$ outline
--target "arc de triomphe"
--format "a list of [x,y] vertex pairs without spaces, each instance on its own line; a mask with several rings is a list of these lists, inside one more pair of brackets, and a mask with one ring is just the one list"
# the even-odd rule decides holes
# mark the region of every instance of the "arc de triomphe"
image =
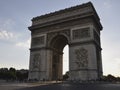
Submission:
[[69,8],[44,15],[36,17],[32,19],[32,25],[28,28],[31,32],[31,41],[30,56],[29,75],[29,79],[42,80],[51,80],[62,79],[63,58],[63,49],[67,44],[69,47],[69,80],[95,80],[101,78],[102,74],[102,65],[101,52],[100,33],[101,29],[102,31],[102,26],[100,22],[99,16],[97,15],[96,11],[91,2],[87,3]]

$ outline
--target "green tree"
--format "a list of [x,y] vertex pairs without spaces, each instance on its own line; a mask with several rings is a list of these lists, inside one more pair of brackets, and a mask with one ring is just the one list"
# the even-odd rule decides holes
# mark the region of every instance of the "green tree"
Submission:
[[8,79],[8,68],[0,68],[0,79],[6,79],[4,80]]
[[16,69],[11,67],[9,70],[9,79],[14,80],[16,79]]
[[67,71],[63,76],[63,80],[67,80],[69,77],[69,72]]
[[22,81],[29,79],[28,78],[28,70],[20,69],[22,70],[17,70],[16,74],[17,78],[17,80]]

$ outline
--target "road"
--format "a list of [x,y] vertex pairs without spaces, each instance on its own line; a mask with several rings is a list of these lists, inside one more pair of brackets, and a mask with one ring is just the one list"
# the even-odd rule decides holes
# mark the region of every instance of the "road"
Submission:
[[63,83],[51,84],[47,84],[33,83],[6,83],[8,84],[2,83],[4,84],[0,84],[0,90],[120,90],[120,84],[102,84],[94,83],[90,84],[86,83],[88,84],[73,83]]

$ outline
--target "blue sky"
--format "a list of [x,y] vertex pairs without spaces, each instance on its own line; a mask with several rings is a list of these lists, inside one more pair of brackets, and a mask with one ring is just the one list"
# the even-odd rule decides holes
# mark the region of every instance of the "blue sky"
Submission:
[[[48,13],[56,11],[73,6],[88,2],[89,1],[91,1],[93,3],[96,10],[101,20],[101,22],[103,26],[103,30],[101,33],[101,42],[103,50],[102,50],[103,70],[104,75],[111,74],[118,76],[120,76],[120,27],[119,29],[120,25],[120,9],[120,0],[0,0],[0,68],[3,67],[14,67],[18,69],[25,68],[23,69],[28,69],[29,65],[29,56],[30,36],[30,32],[27,27],[31,25],[31,19],[34,17],[42,15]],[[67,54],[68,50],[69,49],[65,48],[64,53],[65,53],[64,58],[64,64],[67,66],[68,61],[65,61],[68,59],[68,55]],[[64,67],[64,69],[65,71],[67,67]]]

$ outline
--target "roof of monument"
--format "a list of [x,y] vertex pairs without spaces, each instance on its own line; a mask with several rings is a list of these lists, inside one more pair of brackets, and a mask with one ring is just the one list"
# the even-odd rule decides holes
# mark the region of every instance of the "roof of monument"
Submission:
[[[92,6],[94,5],[90,2],[87,3],[82,3],[84,4],[74,6],[67,8],[57,11],[46,14],[39,16],[33,18],[32,20],[34,20],[44,18],[51,16],[53,16],[57,14],[66,13],[64,12],[72,11],[78,9],[83,8],[90,5],[90,7],[91,5],[94,10],[97,16],[98,16],[94,7]],[[98,17],[97,17],[98,19],[100,18]]]
[[102,25],[101,25],[99,17],[92,3],[90,2],[86,3],[84,3],[80,5],[78,5],[68,8],[53,12],[43,15],[35,17],[32,19],[32,26],[29,27],[29,29],[35,28],[36,27],[40,27],[53,24],[59,23],[72,20],[75,19],[73,20],[80,18],[88,17],[91,16],[89,17],[93,16],[93,17],[97,23],[98,27],[102,30]]

